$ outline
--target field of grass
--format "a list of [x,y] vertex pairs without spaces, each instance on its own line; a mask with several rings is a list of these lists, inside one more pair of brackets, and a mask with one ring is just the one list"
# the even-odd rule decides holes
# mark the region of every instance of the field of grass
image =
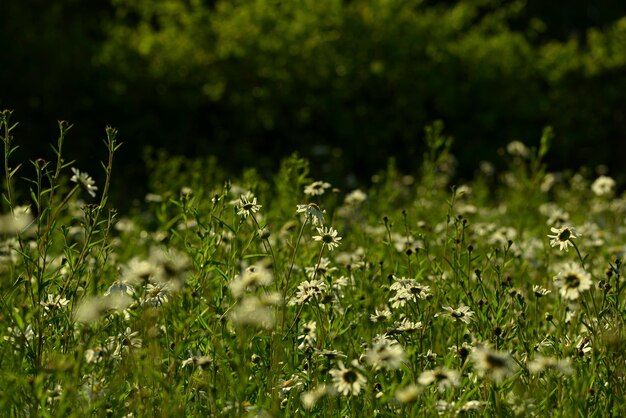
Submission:
[[3,112],[0,127],[5,157],[0,240],[0,409],[2,416],[225,417],[316,416],[341,417],[450,416],[597,417],[625,415],[625,309],[621,265],[626,239],[626,197],[618,195],[614,180],[600,173],[552,173],[541,162],[549,147],[551,132],[546,129],[537,149],[515,142],[502,151],[508,169],[498,173],[488,161],[480,165],[473,179],[457,183],[449,142],[437,124],[426,129],[427,152],[413,176],[398,173],[391,161],[387,171],[373,175],[371,189],[340,190],[320,179],[310,178],[308,162],[295,156],[284,161],[273,179],[264,179],[251,169],[233,178],[220,173],[212,159],[186,161],[174,157],[153,163],[152,192],[130,213],[117,213],[107,202],[115,152],[124,152],[111,128],[106,129],[105,183],[96,185],[80,164],[62,159],[67,124],[61,122],[56,161],[33,160],[31,166],[14,166],[10,156],[15,146],[9,112]]

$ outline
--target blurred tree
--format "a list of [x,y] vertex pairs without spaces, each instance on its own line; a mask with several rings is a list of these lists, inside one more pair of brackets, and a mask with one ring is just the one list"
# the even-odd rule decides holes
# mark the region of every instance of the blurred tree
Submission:
[[536,145],[544,125],[553,124],[557,135],[552,163],[561,167],[604,162],[618,166],[626,130],[621,92],[626,83],[625,4],[609,2],[593,6],[570,5],[561,15],[552,5],[540,8],[538,1],[470,0],[444,1],[418,0],[303,0],[295,3],[276,0],[114,0],[85,3],[75,0],[64,0],[37,6],[36,0],[8,3],[0,18],[0,33],[7,42],[0,73],[3,83],[0,106],[14,108],[24,127],[19,133],[33,142],[54,137],[55,118],[64,118],[76,123],[73,135],[79,137],[75,152],[93,153],[93,141],[84,138],[101,138],[105,123],[118,127],[125,145],[120,157],[125,176],[139,176],[138,162],[146,145],[188,155],[213,154],[230,170],[252,165],[267,171],[276,169],[279,158],[295,150],[313,158],[312,171],[321,175],[354,173],[361,177],[385,166],[387,157],[395,155],[401,169],[414,171],[421,158],[424,126],[437,118],[445,121],[447,133],[458,138],[453,148],[464,171],[472,170],[480,159],[495,159],[498,147],[515,138]]

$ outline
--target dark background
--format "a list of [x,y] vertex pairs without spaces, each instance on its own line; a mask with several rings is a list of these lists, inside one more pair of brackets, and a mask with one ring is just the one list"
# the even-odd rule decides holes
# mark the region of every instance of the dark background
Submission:
[[216,155],[219,165],[234,174],[251,165],[264,175],[273,172],[281,158],[295,151],[311,159],[313,175],[341,185],[348,176],[364,183],[394,155],[403,172],[416,172],[424,152],[423,127],[440,118],[454,139],[453,152],[459,162],[458,175],[470,177],[481,160],[498,161],[498,150],[514,139],[536,147],[544,126],[553,125],[556,135],[548,160],[551,170],[608,165],[610,175],[622,180],[626,133],[626,1],[498,1],[486,0],[432,1],[328,0],[287,2],[275,0],[225,1],[64,0],[56,1],[22,0],[3,4],[0,20],[0,109],[14,109],[12,120],[20,123],[14,134],[20,148],[16,159],[53,158],[49,145],[58,138],[57,119],[73,123],[66,145],[68,159],[78,159],[77,166],[98,178],[105,151],[102,141],[107,124],[118,128],[124,144],[116,160],[114,197],[122,206],[146,193],[145,147],[191,156]]

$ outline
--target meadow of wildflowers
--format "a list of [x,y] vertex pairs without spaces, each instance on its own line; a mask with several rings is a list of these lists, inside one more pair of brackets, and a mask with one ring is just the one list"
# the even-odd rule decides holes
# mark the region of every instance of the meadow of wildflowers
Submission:
[[273,179],[265,179],[250,170],[230,179],[210,171],[176,170],[175,161],[154,173],[153,189],[142,205],[124,214],[116,212],[107,199],[115,152],[123,152],[114,129],[106,128],[103,184],[98,184],[75,162],[65,161],[62,156],[68,125],[61,122],[55,161],[34,160],[30,166],[13,166],[11,155],[16,145],[8,112],[3,112],[0,129],[4,146],[3,204],[0,219],[0,410],[3,416],[164,416],[266,417],[275,416],[389,417],[402,416],[624,416],[626,356],[621,271],[626,232],[626,200],[607,173],[551,173],[542,163],[551,134],[547,129],[536,149],[517,142],[506,148],[506,170],[497,173],[489,162],[482,163],[473,180],[456,181],[449,140],[436,129],[427,129],[429,151],[413,176],[398,174],[393,164],[373,177],[369,189],[341,190],[325,181],[311,178],[307,162],[295,156],[284,161]]

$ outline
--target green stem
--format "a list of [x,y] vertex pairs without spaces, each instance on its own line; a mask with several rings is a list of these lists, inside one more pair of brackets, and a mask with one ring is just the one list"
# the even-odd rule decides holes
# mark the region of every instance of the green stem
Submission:
[[293,252],[291,258],[290,262],[289,269],[285,278],[285,282],[283,285],[282,293],[283,307],[281,317],[281,334],[283,334],[286,315],[286,303],[287,293],[289,289],[289,283],[291,275],[294,265],[297,252],[303,233],[303,231],[311,216],[307,214],[305,221],[302,225],[299,232]]
[[568,241],[574,248],[578,256],[582,266],[585,271],[586,269],[584,259],[581,254],[576,244],[570,239],[568,239]]

